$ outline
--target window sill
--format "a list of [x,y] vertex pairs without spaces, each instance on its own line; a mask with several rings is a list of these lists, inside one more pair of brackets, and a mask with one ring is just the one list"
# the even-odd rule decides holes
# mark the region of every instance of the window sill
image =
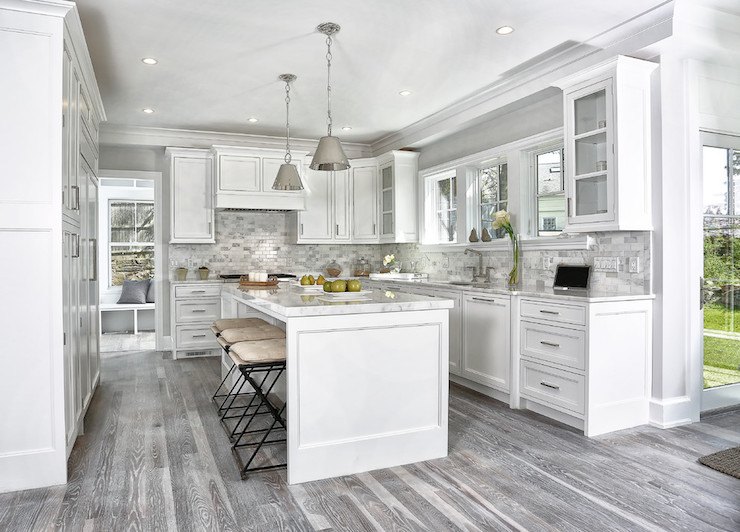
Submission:
[[[581,234],[581,235],[566,237],[523,237],[520,242],[521,251],[549,251],[572,250],[588,250],[593,244],[593,237]],[[492,251],[509,249],[511,245],[508,237],[494,240],[490,242],[435,244],[419,244],[419,251],[424,252],[448,252],[463,251],[469,248],[478,251]]]

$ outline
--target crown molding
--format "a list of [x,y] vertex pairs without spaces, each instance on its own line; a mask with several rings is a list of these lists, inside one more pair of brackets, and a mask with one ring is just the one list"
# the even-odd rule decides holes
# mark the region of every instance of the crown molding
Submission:
[[[100,139],[100,144],[105,145],[132,146],[175,147],[194,148],[210,148],[214,145],[220,145],[272,149],[285,149],[285,137],[209,131],[118,125],[105,123],[101,124]],[[372,156],[370,145],[342,142],[343,146],[348,158],[359,158]],[[318,140],[291,138],[291,148],[297,151],[313,152],[318,144]]]
[[420,147],[430,139],[449,135],[466,127],[477,118],[546,89],[559,79],[622,54],[648,59],[650,56],[640,57],[639,51],[672,35],[673,25],[674,0],[669,0],[651,10],[631,19],[584,42],[556,48],[540,57],[535,62],[502,74],[501,79],[469,96],[396,132],[374,141],[371,146],[375,155],[404,147]]
[[66,16],[68,12],[75,8],[74,2],[63,0],[0,0],[0,9],[31,13],[62,18]]
[[107,120],[103,103],[96,77],[87,45],[78,11],[76,5],[72,4],[73,8],[65,19],[65,25],[82,73],[82,78],[85,82],[88,93],[91,97],[102,122]]

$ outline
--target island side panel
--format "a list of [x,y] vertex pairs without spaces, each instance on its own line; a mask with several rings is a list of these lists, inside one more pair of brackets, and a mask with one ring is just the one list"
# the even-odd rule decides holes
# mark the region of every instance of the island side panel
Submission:
[[292,484],[385,468],[447,456],[448,434],[448,310],[436,310],[294,318],[287,319],[288,409],[288,482]]

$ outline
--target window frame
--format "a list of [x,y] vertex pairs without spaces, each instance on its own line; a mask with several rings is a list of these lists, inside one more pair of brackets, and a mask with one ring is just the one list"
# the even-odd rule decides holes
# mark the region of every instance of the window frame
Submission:
[[[528,236],[532,239],[558,238],[563,232],[562,230],[556,234],[544,235],[540,235],[539,220],[539,199],[542,197],[552,197],[562,195],[566,203],[565,219],[567,224],[567,198],[565,168],[565,159],[564,138],[558,142],[554,142],[548,145],[535,148],[528,151],[529,165],[529,179],[532,190],[532,199],[530,207],[531,217],[531,229]],[[556,150],[560,150],[560,155],[561,167],[560,171],[562,186],[561,191],[557,193],[539,194],[538,171],[538,164],[537,157]]]
[[[459,177],[454,169],[426,176],[424,180],[424,186],[425,190],[424,199],[424,237],[423,239],[425,244],[447,245],[457,244],[460,238],[459,223],[460,185]],[[455,239],[451,240],[443,241],[439,239],[439,232],[437,226],[437,214],[444,211],[450,212],[455,211],[456,215]],[[454,196],[454,208],[444,209],[438,209],[439,189],[438,184],[442,181],[455,179],[455,184],[454,195],[451,187],[451,198]]]
[[[108,233],[107,237],[108,251],[108,289],[119,287],[123,285],[114,285],[113,282],[114,273],[113,268],[113,257],[112,253],[114,248],[131,247],[151,248],[153,256],[156,254],[155,245],[156,238],[153,234],[153,242],[141,242],[137,241],[127,242],[112,241],[112,233],[113,229],[112,222],[112,207],[114,203],[123,203],[134,204],[134,213],[138,204],[150,204],[154,210],[156,207],[155,200],[125,199],[108,198],[107,213],[108,222],[107,227]],[[137,225],[135,220],[134,231],[138,235]],[[154,223],[156,224],[156,217]]]
[[[472,207],[476,217],[476,229],[480,238],[483,228],[483,223],[481,193],[481,175],[483,170],[497,166],[498,168],[498,180],[499,200],[493,203],[497,206],[495,212],[501,209],[501,205],[505,204],[505,210],[510,212],[511,206],[511,201],[509,171],[509,160],[503,155],[493,159],[489,159],[483,164],[479,164],[476,169],[475,184],[475,192],[476,190],[475,200]],[[500,197],[501,183],[500,185],[501,167],[506,166],[506,199],[502,201]],[[490,233],[492,240],[500,240],[504,236],[493,229]]]

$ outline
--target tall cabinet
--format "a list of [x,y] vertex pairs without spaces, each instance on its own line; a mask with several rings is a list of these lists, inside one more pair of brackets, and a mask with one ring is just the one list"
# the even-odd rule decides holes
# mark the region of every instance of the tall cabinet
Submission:
[[0,192],[0,248],[9,260],[0,261],[0,277],[15,280],[3,287],[3,303],[0,307],[0,336],[3,341],[0,362],[0,404],[4,405],[0,419],[0,492],[64,484],[67,479],[67,459],[77,436],[83,428],[85,412],[98,383],[98,359],[97,266],[94,261],[97,232],[94,204],[97,200],[98,126],[105,116],[75,4],[71,2],[18,0],[0,3],[0,51],[0,68],[7,83],[0,83],[0,113],[4,134],[0,147],[4,179]]

